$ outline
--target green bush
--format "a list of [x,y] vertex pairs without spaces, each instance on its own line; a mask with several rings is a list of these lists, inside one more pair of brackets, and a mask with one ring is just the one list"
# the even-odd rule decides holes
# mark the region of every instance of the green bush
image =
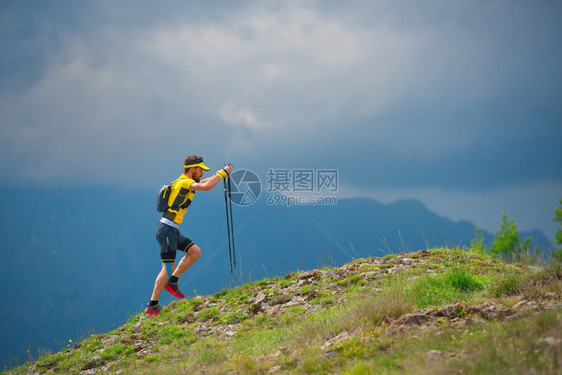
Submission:
[[205,308],[200,311],[198,318],[199,321],[203,321],[211,319],[214,320],[218,319],[219,310],[217,306],[211,306],[213,307]]
[[495,233],[493,242],[490,250],[493,255],[498,256],[502,256],[505,258],[511,258],[530,248],[531,237],[525,239],[524,243],[521,243],[519,233],[514,220],[509,221],[506,214],[502,212],[502,220],[499,231]]
[[449,271],[445,274],[445,278],[450,282],[453,287],[462,292],[470,292],[478,290],[482,290],[483,286],[472,274],[461,268],[456,268]]
[[249,316],[245,313],[240,311],[235,311],[237,312],[231,312],[225,313],[220,316],[220,323],[225,324],[233,324],[241,322],[247,319],[248,317]]
[[443,303],[447,303],[457,298],[458,294],[458,291],[452,287],[442,275],[438,275],[436,276],[428,276],[417,280],[411,293],[419,308],[425,308],[425,307],[438,305]]
[[[555,212],[555,216],[552,221],[558,222],[562,227],[562,199],[559,200],[560,207],[556,208]],[[562,229],[559,229],[555,235],[556,243],[560,245],[562,244]]]
[[410,289],[411,296],[413,297],[416,305],[421,308],[438,305],[444,303],[449,303],[461,297],[462,295],[483,289],[483,284],[472,274],[468,271],[459,267],[457,267],[442,274],[431,276],[427,276],[417,279],[415,283],[411,284]]
[[482,229],[476,228],[475,231],[475,237],[471,242],[471,248],[476,251],[480,253],[484,253],[486,252],[485,239],[481,230]]

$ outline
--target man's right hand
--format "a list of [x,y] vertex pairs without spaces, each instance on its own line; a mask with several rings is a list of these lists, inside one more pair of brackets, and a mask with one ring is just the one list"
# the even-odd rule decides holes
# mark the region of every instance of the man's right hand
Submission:
[[229,174],[230,176],[231,170],[232,168],[230,164],[228,165],[227,165],[222,169],[216,172],[217,175],[222,179],[222,178],[226,178]]
[[229,164],[228,164],[224,167],[226,168],[222,168],[229,174],[227,175],[230,175],[232,170],[232,166]]

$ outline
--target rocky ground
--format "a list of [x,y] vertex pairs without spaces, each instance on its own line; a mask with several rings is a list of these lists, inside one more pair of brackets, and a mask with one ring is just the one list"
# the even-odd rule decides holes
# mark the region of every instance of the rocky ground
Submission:
[[[377,294],[380,290],[377,282],[389,274],[401,272],[413,267],[424,267],[424,271],[430,274],[439,272],[439,262],[432,262],[433,253],[422,250],[415,253],[401,254],[394,257],[368,258],[338,267],[293,273],[284,278],[252,284],[241,303],[226,303],[220,293],[214,296],[197,296],[190,303],[195,307],[178,318],[174,312],[183,302],[175,301],[163,311],[159,325],[165,326],[171,323],[193,326],[197,341],[211,337],[227,340],[237,335],[246,323],[259,316],[278,317],[296,308],[304,315],[336,305],[345,304],[348,297],[346,291],[350,283],[360,283]],[[444,327],[463,328],[482,321],[496,321],[501,322],[519,319],[544,310],[562,309],[561,296],[554,293],[545,293],[544,295],[530,296],[515,295],[503,300],[490,300],[473,304],[461,301],[437,307],[429,307],[394,316],[384,315],[376,322],[383,336],[406,334],[414,335],[429,330],[439,330]],[[140,358],[150,355],[167,352],[169,345],[158,345],[158,339],[148,337],[142,328],[154,318],[140,315],[130,329],[123,329],[97,337],[98,349],[81,368],[80,373],[85,374],[104,373],[111,369],[114,360],[103,355],[107,348],[118,343],[134,349],[134,355]],[[340,343],[362,332],[344,331],[325,339],[319,346],[328,359],[336,354]],[[39,367],[36,363],[27,365],[26,374],[53,373],[56,366],[54,359],[51,368],[44,360]],[[431,350],[426,355],[428,360],[442,360],[459,353],[452,354],[443,351]],[[545,346],[561,347],[560,339],[555,335],[542,338]],[[265,359],[274,362],[275,356],[289,355],[292,349],[280,347],[278,352]],[[70,349],[68,355],[82,347],[83,342]],[[326,303],[318,303],[319,296],[328,296]],[[269,372],[277,372],[282,367],[272,365]],[[229,321],[215,317],[237,317]],[[167,321],[166,315],[173,316],[173,321]],[[487,262],[498,262],[490,258]]]

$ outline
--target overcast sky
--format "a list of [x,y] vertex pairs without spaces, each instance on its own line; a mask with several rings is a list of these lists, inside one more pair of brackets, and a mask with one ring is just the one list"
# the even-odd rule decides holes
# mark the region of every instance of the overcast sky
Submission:
[[437,213],[458,220],[465,219],[492,232],[498,229],[502,210],[516,220],[520,229],[541,228],[552,240],[557,227],[551,220],[562,194],[562,3],[558,1],[240,1],[187,2],[182,1],[0,1],[0,114],[0,180],[2,184],[105,185],[157,187],[179,174],[182,160],[189,153],[201,154],[214,170],[226,162],[256,171],[263,179],[268,168],[332,168],[340,170],[340,197],[366,196],[385,202],[407,198],[417,198]]

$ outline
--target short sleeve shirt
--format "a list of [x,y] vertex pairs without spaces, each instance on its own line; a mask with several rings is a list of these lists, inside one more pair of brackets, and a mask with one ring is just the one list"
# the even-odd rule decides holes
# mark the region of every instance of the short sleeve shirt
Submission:
[[195,192],[189,189],[194,180],[189,178],[182,174],[178,179],[174,181],[168,201],[169,208],[163,215],[163,217],[168,219],[177,224],[181,224],[183,220],[183,217],[192,201]]

